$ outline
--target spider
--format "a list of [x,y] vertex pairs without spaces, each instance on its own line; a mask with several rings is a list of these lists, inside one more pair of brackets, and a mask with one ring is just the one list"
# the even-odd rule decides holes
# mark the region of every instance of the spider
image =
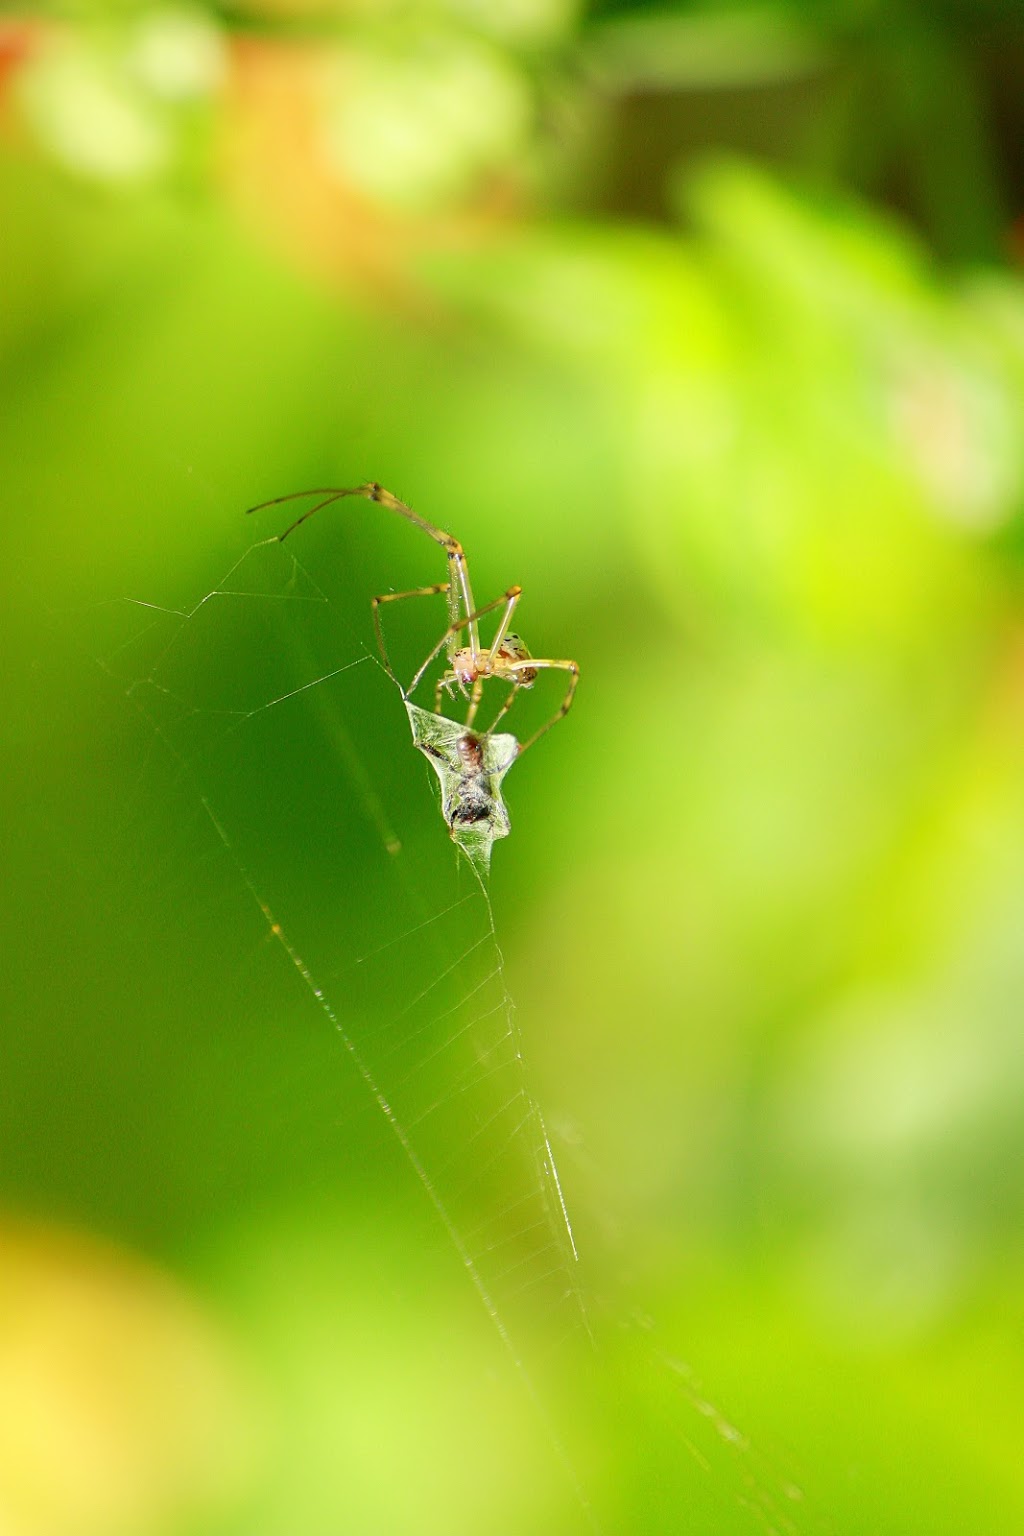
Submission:
[[[385,644],[380,611],[384,604],[420,596],[446,595],[449,618],[447,629],[419,667],[403,697],[410,699],[436,657],[445,649],[448,664],[436,687],[433,712],[440,714],[442,691],[452,697],[456,689],[468,700],[465,728],[470,731],[481,703],[484,681],[494,678],[512,683],[510,692],[489,726],[488,735],[511,708],[520,688],[532,687],[542,669],[569,673],[568,689],[558,711],[519,748],[521,754],[569,712],[580,673],[576,661],[533,657],[520,636],[509,628],[521,595],[520,586],[510,586],[504,594],[478,608],[474,602],[465,552],[457,539],[424,519],[375,481],[354,487],[313,489],[277,497],[248,509],[251,513],[297,499],[321,497],[277,537],[282,541],[316,512],[346,496],[362,496],[405,518],[445,549],[448,562],[448,581],[400,592],[386,593],[372,598],[373,622],[382,659],[389,675],[396,681]],[[496,609],[503,610],[490,645],[480,643],[479,620]]]

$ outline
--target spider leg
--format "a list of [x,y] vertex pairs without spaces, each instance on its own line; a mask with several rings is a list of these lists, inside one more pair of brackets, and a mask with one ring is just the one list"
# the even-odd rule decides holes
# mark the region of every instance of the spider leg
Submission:
[[395,593],[388,593],[372,597],[371,604],[374,624],[378,645],[385,668],[392,680],[397,682],[390,661],[385,642],[380,614],[380,609],[383,604],[419,596],[431,596],[448,592],[448,583],[442,583]]
[[495,657],[500,650],[511,624],[512,618],[521,596],[522,589],[517,586],[513,586],[505,593],[506,607],[490,645],[490,657]]
[[473,684],[465,724],[467,729],[472,728],[482,698],[483,690],[483,677],[478,675]]
[[518,692],[521,685],[515,681],[505,701],[494,717],[488,729],[488,734],[491,733],[512,707]]
[[344,496],[362,493],[360,488],[315,488],[299,492],[292,492],[266,501],[247,508],[245,513],[250,514],[291,501],[304,499],[311,496],[319,496],[324,498],[299,516],[277,539],[281,542],[302,523],[318,511]]
[[509,674],[514,674],[520,671],[547,669],[566,671],[570,674],[569,686],[562,704],[553,716],[544,724],[524,743],[520,747],[520,755],[567,714],[572,704],[579,678],[579,666],[575,661],[531,658],[525,660],[508,664],[504,670]]

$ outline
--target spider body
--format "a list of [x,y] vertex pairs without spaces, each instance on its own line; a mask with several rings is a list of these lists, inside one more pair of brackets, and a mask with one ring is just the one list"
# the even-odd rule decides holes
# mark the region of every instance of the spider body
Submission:
[[[447,664],[435,688],[434,710],[439,715],[442,692],[451,697],[456,688],[468,701],[463,742],[468,744],[478,739],[470,733],[482,699],[485,681],[497,679],[511,686],[508,696],[490,723],[486,736],[511,708],[520,689],[532,687],[542,669],[568,673],[568,688],[559,710],[518,749],[523,752],[570,710],[580,673],[576,661],[533,657],[520,636],[509,628],[522,591],[519,586],[509,587],[503,595],[477,608],[473,597],[465,553],[458,539],[424,519],[375,481],[349,488],[321,488],[282,496],[249,509],[253,511],[296,499],[319,498],[278,537],[283,540],[313,513],[344,497],[359,496],[383,506],[419,528],[446,551],[448,580],[408,591],[386,593],[372,598],[374,623],[381,656],[389,675],[394,678],[379,614],[383,605],[419,596],[445,595],[449,622],[444,633],[423,662],[407,688],[399,684],[407,704],[435,660],[444,650]],[[498,609],[502,610],[490,645],[480,643],[479,620]],[[466,773],[471,777],[474,769],[466,764]]]
[[475,656],[470,646],[464,646],[454,651],[449,658],[450,665],[441,681],[441,686],[450,690],[452,684],[457,684],[464,692],[479,679],[492,678],[504,678],[515,682],[517,687],[532,687],[538,675],[537,668],[525,668],[520,664],[531,659],[529,650],[519,635],[507,634],[499,647],[482,648]]

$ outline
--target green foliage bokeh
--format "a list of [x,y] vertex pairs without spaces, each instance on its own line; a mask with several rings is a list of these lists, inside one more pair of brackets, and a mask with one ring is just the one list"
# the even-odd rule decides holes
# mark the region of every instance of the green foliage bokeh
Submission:
[[[67,30],[56,64],[30,48],[0,162],[0,461],[5,465],[6,942],[0,1168],[9,1211],[140,1252],[215,1317],[237,1374],[205,1470],[155,1475],[121,1524],[75,1524],[0,1458],[0,1508],[18,1531],[573,1531],[588,1518],[558,1459],[562,1441],[600,1528],[625,1531],[1010,1532],[1024,1517],[1019,1457],[1024,946],[1024,708],[1019,535],[1024,465],[1024,289],[992,244],[1002,211],[980,134],[948,144],[947,203],[921,167],[908,220],[858,199],[854,156],[814,179],[728,152],[678,158],[656,220],[611,207],[610,104],[640,78],[687,95],[686,59],[745,67],[749,37],[711,30],[698,50],[551,8],[548,35],[466,37],[459,7],[437,9],[456,41],[438,78],[450,93],[508,73],[507,138],[472,139],[467,112],[445,119],[452,164],[429,161],[411,195],[394,165],[363,167],[347,220],[385,218],[403,250],[400,278],[340,245],[282,232],[209,171],[212,103],[133,94],[109,133],[142,136],[132,153],[61,160],[72,80],[118,80],[117,21]],[[546,1417],[538,1421],[405,1158],[324,1019],[273,946],[253,895],[303,900],[352,1035],[388,1000],[385,968],[357,1000],[331,972],[331,924],[358,959],[374,950],[374,915],[393,901],[373,817],[408,848],[419,902],[436,914],[463,891],[396,693],[368,666],[345,682],[348,712],[320,758],[267,719],[250,859],[217,844],[205,804],[237,784],[204,746],[218,708],[272,698],[301,652],[356,657],[371,645],[369,593],[441,580],[436,549],[365,505],[310,525],[300,560],[330,588],[331,610],[235,627],[237,612],[201,603],[278,523],[242,509],[291,488],[374,477],[462,539],[480,599],[520,582],[522,631],[538,654],[578,658],[583,676],[574,712],[508,778],[514,833],[495,850],[491,898],[529,1068],[555,1137],[599,1346],[571,1378],[540,1366]],[[821,47],[850,84],[842,17],[803,28],[781,7],[759,58],[802,78]],[[961,69],[956,47],[906,9],[922,102]],[[573,126],[561,163],[511,106],[524,81]],[[521,180],[512,214],[443,222],[511,168]],[[419,33],[395,16],[354,29],[358,46],[418,56]],[[871,113],[826,72],[837,142]],[[860,87],[886,76],[889,45],[872,31]],[[916,134],[931,118],[903,76],[892,88]],[[344,868],[317,863],[316,818],[346,849]],[[415,665],[423,619],[395,617],[396,646]],[[317,59],[338,44],[306,16],[298,31]],[[395,963],[427,965],[414,937]],[[115,49],[84,67],[75,48]]]

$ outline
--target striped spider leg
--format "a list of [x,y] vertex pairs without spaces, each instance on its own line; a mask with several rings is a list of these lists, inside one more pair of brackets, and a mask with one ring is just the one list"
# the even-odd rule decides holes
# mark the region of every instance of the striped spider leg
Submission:
[[[481,702],[485,680],[495,678],[512,684],[508,695],[489,728],[488,734],[510,710],[520,688],[532,687],[541,669],[568,672],[568,688],[559,710],[520,747],[522,753],[568,713],[577,687],[579,668],[573,660],[532,657],[523,640],[509,628],[522,592],[518,586],[510,587],[502,596],[478,608],[473,599],[466,556],[458,540],[419,515],[375,481],[349,488],[321,488],[280,496],[248,510],[254,511],[298,499],[320,497],[279,536],[282,541],[317,511],[346,496],[361,496],[412,522],[445,550],[448,563],[448,581],[372,598],[372,610],[379,649],[388,674],[394,678],[379,613],[384,604],[421,596],[446,595],[449,621],[446,630],[420,666],[403,696],[409,700],[435,659],[445,650],[447,666],[435,689],[434,712],[439,715],[442,691],[451,697],[456,689],[469,701],[465,727],[470,731]],[[498,609],[503,609],[490,645],[481,644],[479,620]]]

